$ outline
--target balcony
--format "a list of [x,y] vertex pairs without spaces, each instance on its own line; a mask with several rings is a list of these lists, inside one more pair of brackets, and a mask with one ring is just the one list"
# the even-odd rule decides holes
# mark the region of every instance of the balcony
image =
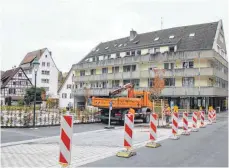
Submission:
[[[209,87],[200,87],[200,89],[197,87],[191,87],[187,88],[183,87],[165,87],[162,92],[162,96],[176,97],[179,96],[179,97],[186,96],[200,96],[198,97],[205,96],[227,96],[228,90],[223,88]],[[110,91],[116,90],[112,88],[95,88],[90,90],[90,95],[95,96],[108,96]],[[75,97],[76,96],[83,96],[85,91],[82,89],[76,89],[78,90],[74,90]],[[139,88],[135,90],[144,90],[148,91],[150,89],[148,88]],[[124,96],[128,95],[126,91],[121,94]]]

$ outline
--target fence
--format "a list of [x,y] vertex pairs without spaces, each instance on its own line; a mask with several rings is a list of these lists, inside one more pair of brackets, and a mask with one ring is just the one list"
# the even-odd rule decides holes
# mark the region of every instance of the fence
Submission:
[[[1,111],[1,124],[0,122],[1,127],[32,127],[33,125],[33,119],[34,115],[33,114],[33,110],[29,109],[19,110],[7,110],[5,109]],[[49,126],[60,125],[61,117],[61,116],[65,114],[59,109],[44,109],[40,108],[42,109],[36,109],[35,116],[35,126],[40,127],[45,126]],[[71,116],[72,114],[74,119],[73,122],[74,124],[79,123],[91,123],[100,122],[100,120],[96,114],[97,113],[89,114],[83,111],[77,112],[79,113],[70,112]]]

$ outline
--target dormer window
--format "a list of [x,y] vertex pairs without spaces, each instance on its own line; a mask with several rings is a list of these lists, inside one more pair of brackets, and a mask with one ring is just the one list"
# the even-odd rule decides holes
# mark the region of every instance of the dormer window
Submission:
[[107,50],[109,47],[104,48]]
[[121,47],[123,45],[121,44],[120,43],[118,47]]
[[156,41],[160,40],[159,39],[159,37],[157,37],[153,40]]
[[174,35],[169,36],[170,39],[173,39],[174,37]]
[[191,33],[190,32],[189,37],[194,37],[195,35],[195,33]]

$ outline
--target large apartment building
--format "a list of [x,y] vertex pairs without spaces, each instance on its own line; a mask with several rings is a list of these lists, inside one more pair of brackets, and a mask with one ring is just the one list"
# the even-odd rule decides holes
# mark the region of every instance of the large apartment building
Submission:
[[136,89],[147,90],[151,87],[155,76],[153,72],[153,68],[164,69],[165,87],[162,92],[162,97],[167,98],[170,102],[172,101],[181,108],[185,108],[189,105],[191,109],[195,109],[201,106],[205,108],[212,104],[215,107],[221,107],[221,110],[226,108],[226,103],[228,95],[228,67],[226,46],[222,21],[178,27],[166,29],[140,34],[133,30],[130,31],[130,36],[98,44],[89,54],[78,63],[72,66],[75,71],[74,83],[75,81],[74,97],[75,107],[84,103],[85,86],[90,88],[90,96],[108,96],[110,91],[127,83],[131,82],[135,84]]

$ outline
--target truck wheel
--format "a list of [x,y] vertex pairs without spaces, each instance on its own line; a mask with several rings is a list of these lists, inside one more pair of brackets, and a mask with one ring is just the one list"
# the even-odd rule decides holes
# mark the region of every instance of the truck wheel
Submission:
[[145,119],[144,117],[143,119],[143,123],[149,123],[150,121],[150,115],[146,115]]

